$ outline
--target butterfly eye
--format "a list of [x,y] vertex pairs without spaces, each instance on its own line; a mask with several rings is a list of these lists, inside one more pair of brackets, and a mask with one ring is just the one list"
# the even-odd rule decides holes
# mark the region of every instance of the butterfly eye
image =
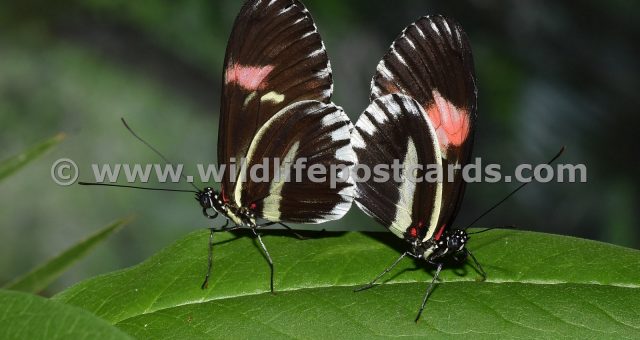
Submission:
[[196,195],[196,197],[198,200],[201,206],[206,209],[212,207],[211,205],[211,201],[215,199],[215,195],[212,188],[207,187],[201,192]]
[[212,205],[210,205],[209,196],[205,194],[203,194],[199,196],[199,201],[200,205],[204,208],[208,208]]

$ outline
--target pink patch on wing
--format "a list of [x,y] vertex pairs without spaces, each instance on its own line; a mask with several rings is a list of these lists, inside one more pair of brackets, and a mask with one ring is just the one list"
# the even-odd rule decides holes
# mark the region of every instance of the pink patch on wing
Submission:
[[439,92],[434,90],[432,94],[435,102],[429,106],[426,110],[430,119],[433,124],[442,149],[445,150],[451,145],[456,147],[462,145],[466,140],[469,134],[470,127],[469,114],[467,110],[460,109],[441,96]]
[[263,90],[268,85],[263,81],[275,67],[269,65],[261,67],[247,66],[232,63],[226,70],[225,75],[225,84],[234,83],[249,91]]

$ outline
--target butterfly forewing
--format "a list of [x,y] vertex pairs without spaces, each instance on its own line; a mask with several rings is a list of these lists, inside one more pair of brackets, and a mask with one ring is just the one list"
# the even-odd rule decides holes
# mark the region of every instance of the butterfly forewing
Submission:
[[[262,177],[269,180],[249,180],[237,183],[234,194],[237,206],[250,207],[257,212],[257,216],[270,221],[284,221],[302,223],[318,223],[340,218],[349,210],[353,196],[353,182],[336,180],[334,187],[331,182],[329,173],[332,167],[348,174],[354,163],[354,157],[350,139],[350,121],[342,109],[334,105],[315,101],[301,101],[284,108],[264,124],[257,132],[247,154],[247,167],[241,171],[241,178],[250,178],[250,170],[260,164],[267,164],[268,176]],[[314,167],[318,169],[325,169],[324,174],[316,172],[312,177],[308,172]],[[299,171],[293,166],[300,163]],[[278,164],[274,163],[275,158],[279,160]],[[254,172],[264,176],[263,172]]]
[[[393,44],[378,66],[372,82],[371,96],[372,100],[391,93],[403,93],[414,99],[419,103],[435,129],[440,147],[445,174],[448,172],[447,167],[457,165],[463,166],[470,161],[476,117],[476,106],[477,94],[471,50],[466,34],[455,21],[439,16],[428,16],[420,19],[406,28]],[[451,225],[463,196],[465,184],[460,170],[456,170],[453,179],[446,178],[443,188],[442,206],[438,226]]]
[[[222,164],[238,163],[246,154],[253,137],[263,124],[282,109],[293,103],[304,100],[314,100],[326,103],[330,102],[332,91],[331,69],[324,45],[309,13],[303,5],[296,0],[257,0],[247,2],[236,19],[227,48],[224,67],[218,147],[218,162]],[[238,175],[226,170],[222,188],[226,200],[233,201],[233,185],[230,180]]]
[[[399,237],[423,237],[434,232],[428,229],[438,217],[440,209],[439,198],[442,193],[442,183],[431,181],[419,180],[418,176],[425,176],[425,171],[415,171],[418,165],[439,164],[441,157],[435,130],[427,118],[420,104],[410,97],[400,94],[392,94],[375,99],[360,117],[356,124],[352,134],[352,141],[357,160],[360,165],[373,169],[377,166],[384,165],[390,168],[396,159],[401,167],[396,177],[385,181],[375,176],[366,181],[357,181],[356,202],[365,212],[372,216]],[[416,225],[415,235],[408,235],[406,230]]]

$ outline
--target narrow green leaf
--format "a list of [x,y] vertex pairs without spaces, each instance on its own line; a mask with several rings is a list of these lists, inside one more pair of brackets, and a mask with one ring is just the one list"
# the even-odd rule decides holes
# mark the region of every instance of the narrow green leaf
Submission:
[[478,274],[469,264],[444,270],[419,324],[412,322],[433,272],[423,261],[405,260],[382,280],[383,285],[355,294],[353,289],[368,282],[395,260],[406,245],[387,233],[363,233],[325,234],[320,238],[302,241],[282,236],[265,236],[264,240],[276,264],[276,295],[269,293],[269,272],[265,259],[248,236],[235,239],[233,234],[217,234],[213,275],[208,290],[199,289],[206,267],[208,233],[200,230],[185,237],[138,266],[85,281],[56,296],[56,300],[83,307],[137,337],[221,337],[230,334],[239,337],[296,337],[300,338],[403,336],[450,336],[466,334],[488,337],[553,337],[634,336],[640,332],[640,251],[582,239],[520,231],[496,231],[472,236],[469,246],[489,274],[486,281],[478,282]]
[[129,217],[115,222],[105,227],[57,255],[34,269],[28,273],[6,284],[3,288],[8,289],[28,292],[37,293],[43,290],[50,284],[64,273],[68,268],[91,252],[97,245],[101,243],[123,226],[130,222]]
[[131,339],[128,335],[103,320],[80,308],[70,306],[37,296],[18,292],[0,290],[0,339]]
[[32,147],[21,153],[0,161],[0,181],[6,178],[16,172],[30,162],[36,159],[54,146],[61,142],[65,138],[65,134],[61,133],[42,143]]

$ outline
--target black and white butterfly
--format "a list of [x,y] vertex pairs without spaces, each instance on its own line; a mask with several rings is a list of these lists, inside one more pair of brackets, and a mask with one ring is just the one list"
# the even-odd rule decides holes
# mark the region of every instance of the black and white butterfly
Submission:
[[[371,103],[358,120],[352,134],[352,142],[358,163],[372,167],[378,164],[392,164],[394,159],[399,160],[404,172],[419,166],[436,165],[445,172],[449,165],[465,166],[470,159],[477,116],[477,90],[470,44],[466,35],[458,23],[442,16],[426,16],[408,26],[393,43],[390,49],[379,64],[371,86]],[[418,321],[430,293],[446,260],[455,259],[462,261],[470,254],[484,277],[484,272],[473,256],[465,247],[468,237],[464,230],[452,228],[465,188],[461,171],[457,169],[452,180],[419,182],[408,179],[410,174],[402,172],[402,181],[376,182],[374,178],[357,184],[356,203],[365,212],[408,243],[408,249],[387,269],[361,290],[372,287],[377,280],[388,272],[406,256],[422,259],[436,266],[435,276],[428,288],[417,316]]]
[[[258,240],[271,266],[271,288],[273,292],[273,262],[257,230],[265,226],[279,224],[287,228],[282,222],[305,223],[320,223],[341,218],[350,208],[354,193],[353,182],[343,181],[332,187],[329,181],[315,182],[308,180],[305,170],[317,163],[328,168],[332,165],[339,166],[349,172],[355,162],[350,140],[350,120],[342,109],[330,102],[333,88],[331,66],[323,43],[311,16],[305,7],[297,0],[250,0],[245,3],[236,19],[227,47],[224,68],[218,143],[218,162],[227,166],[220,192],[209,187],[197,193],[196,197],[207,217],[214,218],[220,214],[226,218],[227,222],[218,232],[247,227]],[[261,164],[265,158],[270,160],[279,159],[281,164],[294,163],[300,159],[306,159],[306,167],[294,181],[252,182],[245,171],[257,164]],[[242,159],[246,160],[245,167],[237,166],[235,171],[231,171],[231,164],[240,164]],[[271,161],[270,175],[273,179],[277,171]],[[210,252],[209,271],[212,266]]]

